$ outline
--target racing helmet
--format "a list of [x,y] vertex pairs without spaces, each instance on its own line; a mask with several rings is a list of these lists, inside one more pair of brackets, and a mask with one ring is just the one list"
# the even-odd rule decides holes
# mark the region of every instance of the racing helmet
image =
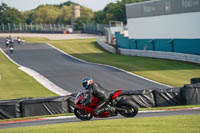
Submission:
[[82,84],[85,89],[88,89],[89,85],[91,85],[93,83],[93,79],[91,77],[87,77],[82,80]]

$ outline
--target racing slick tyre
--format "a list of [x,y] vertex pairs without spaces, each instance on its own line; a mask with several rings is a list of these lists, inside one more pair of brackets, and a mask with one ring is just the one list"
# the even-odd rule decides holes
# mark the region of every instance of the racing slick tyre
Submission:
[[89,120],[93,118],[93,115],[87,112],[86,112],[83,110],[76,108],[74,108],[74,113],[77,118],[84,121]]
[[136,105],[135,104],[133,101],[126,99],[128,100],[124,100],[118,103],[117,106],[118,107],[123,109],[126,111],[118,110],[118,111],[120,114],[121,115],[125,117],[135,117],[137,115],[138,111],[138,106]]

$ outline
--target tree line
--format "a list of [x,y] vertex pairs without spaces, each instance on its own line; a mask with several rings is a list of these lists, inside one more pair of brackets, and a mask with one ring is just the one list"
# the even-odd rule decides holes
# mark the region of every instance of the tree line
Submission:
[[[71,24],[73,18],[72,13],[72,5],[77,5],[79,4],[69,1],[58,5],[41,5],[39,6],[35,9],[23,12],[21,12],[14,8],[9,7],[7,4],[3,3],[0,6],[0,23],[6,24],[9,23],[24,23],[31,24],[29,23],[36,24],[46,23],[57,24]],[[81,25],[85,23],[95,23],[108,24],[110,20],[111,21],[121,21],[126,24],[126,16],[125,5],[129,3],[142,2],[148,0],[120,0],[114,3],[110,3],[102,10],[95,12],[88,8],[83,6],[80,6],[81,13],[81,17],[75,20],[75,24]]]
[[126,4],[141,2],[148,1],[150,0],[120,0],[119,2],[119,0],[115,3],[111,3],[109,4],[102,10],[95,12],[94,17],[94,21],[97,23],[101,23],[108,24],[110,20],[111,21],[121,21],[125,24],[127,23],[126,12]]

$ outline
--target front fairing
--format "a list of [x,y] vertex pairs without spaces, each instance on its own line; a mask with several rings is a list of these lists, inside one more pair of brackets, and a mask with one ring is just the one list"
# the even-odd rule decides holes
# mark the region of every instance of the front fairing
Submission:
[[82,104],[84,99],[84,92],[78,92],[75,98],[75,105]]

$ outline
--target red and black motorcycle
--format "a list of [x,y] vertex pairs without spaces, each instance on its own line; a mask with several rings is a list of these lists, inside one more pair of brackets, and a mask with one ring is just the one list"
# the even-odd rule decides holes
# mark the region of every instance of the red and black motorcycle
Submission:
[[137,115],[138,111],[138,106],[134,104],[134,102],[127,98],[126,98],[125,94],[126,95],[121,89],[118,89],[116,90],[110,94],[110,101],[108,105],[105,106],[111,106],[115,108],[115,112],[111,113],[112,112],[106,112],[106,111],[98,115],[96,115],[94,114],[94,110],[97,106],[97,104],[99,101],[99,99],[93,96],[92,98],[92,102],[88,105],[87,106],[83,106],[83,102],[84,103],[87,96],[86,93],[82,92],[79,92],[76,97],[75,100],[75,104],[74,113],[77,118],[81,120],[89,120],[93,118],[93,117],[102,118],[115,116],[119,114],[125,117],[133,117]]

